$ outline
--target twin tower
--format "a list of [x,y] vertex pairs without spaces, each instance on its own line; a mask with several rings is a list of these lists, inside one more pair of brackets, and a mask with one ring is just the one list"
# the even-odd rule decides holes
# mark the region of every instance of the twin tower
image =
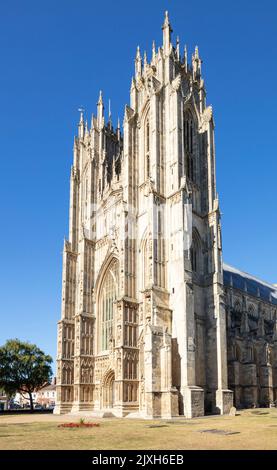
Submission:
[[110,120],[105,124],[103,103],[101,93],[97,106],[97,116],[92,118],[90,130],[84,121],[82,112],[74,145],[74,160],[71,172],[69,240],[64,242],[63,263],[62,317],[58,325],[57,398],[55,413],[85,411],[99,417],[111,412],[114,416],[168,417],[183,415],[187,417],[203,416],[205,412],[228,413],[233,403],[232,393],[227,386],[227,357],[220,215],[215,176],[214,122],[211,107],[206,107],[206,94],[201,72],[201,61],[197,47],[189,65],[186,50],[181,54],[179,42],[174,46],[171,40],[172,29],[166,12],[163,27],[163,46],[156,50],[154,43],[151,60],[142,57],[138,48],[135,63],[135,75],[131,81],[130,106],[125,107],[122,136],[119,124],[115,130]]

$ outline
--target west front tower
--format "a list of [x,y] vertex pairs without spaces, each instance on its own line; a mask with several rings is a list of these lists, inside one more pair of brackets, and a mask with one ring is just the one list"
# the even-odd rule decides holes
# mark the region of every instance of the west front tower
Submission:
[[110,119],[105,123],[102,93],[99,98],[96,117],[92,117],[90,129],[84,121],[82,112],[74,148],[74,161],[71,173],[69,240],[64,243],[63,268],[62,316],[58,326],[57,389],[58,397],[55,413],[83,410],[102,415],[108,412],[118,416],[167,417],[182,415],[187,417],[202,416],[205,412],[228,413],[232,405],[232,394],[227,385],[226,337],[220,214],[215,175],[214,121],[211,107],[206,105],[206,93],[201,72],[201,61],[197,47],[189,65],[186,48],[181,52],[179,41],[173,46],[170,21],[166,12],[162,29],[163,45],[157,49],[154,42],[150,59],[137,48],[134,76],[131,81],[130,104],[125,109],[122,135],[119,123],[115,129]]

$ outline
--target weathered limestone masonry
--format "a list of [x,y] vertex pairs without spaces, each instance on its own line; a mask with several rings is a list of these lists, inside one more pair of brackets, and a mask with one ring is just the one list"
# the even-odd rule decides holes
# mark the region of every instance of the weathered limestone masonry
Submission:
[[[130,105],[125,107],[122,137],[119,123],[114,130],[110,117],[105,123],[102,93],[99,98],[96,117],[92,116],[90,130],[84,119],[82,111],[74,146],[74,160],[71,173],[69,240],[64,243],[63,266],[62,315],[58,328],[57,385],[57,403],[55,413],[85,411],[102,416],[108,412],[117,416],[168,417],[183,415],[187,417],[203,416],[205,412],[228,413],[233,404],[233,393],[228,389],[225,297],[223,277],[220,210],[216,189],[215,166],[214,125],[212,108],[206,106],[206,94],[201,71],[201,61],[197,47],[189,66],[186,48],[181,55],[179,41],[174,47],[171,40],[172,29],[166,12],[163,28],[163,46],[157,50],[153,43],[151,61],[142,58],[138,47],[135,63],[135,74],[131,82]],[[272,381],[268,367],[264,364],[263,383]],[[237,376],[231,383],[237,393]],[[250,365],[245,368],[250,374]]]
[[277,400],[277,288],[270,284],[263,282],[248,274],[241,272],[230,266],[224,264],[224,282],[226,286],[226,313],[228,328],[228,363],[229,383],[234,393],[234,402],[237,407],[268,406]]

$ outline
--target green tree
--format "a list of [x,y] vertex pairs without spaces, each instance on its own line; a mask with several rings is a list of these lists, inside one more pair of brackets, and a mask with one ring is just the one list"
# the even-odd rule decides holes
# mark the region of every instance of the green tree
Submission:
[[31,410],[33,410],[33,402],[32,393],[47,383],[51,380],[52,372],[51,366],[52,360],[51,356],[47,355],[35,345],[28,342],[23,342],[17,339],[10,339],[0,349],[0,387],[5,391],[7,395],[11,395],[17,392],[28,394],[29,396]]

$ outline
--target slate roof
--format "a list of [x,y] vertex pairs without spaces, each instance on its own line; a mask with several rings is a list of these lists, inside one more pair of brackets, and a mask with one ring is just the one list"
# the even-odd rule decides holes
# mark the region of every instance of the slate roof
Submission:
[[277,287],[274,285],[261,280],[245,272],[239,270],[225,263],[223,265],[223,278],[225,287],[230,287],[231,285],[236,289],[243,291],[247,291],[247,293],[255,297],[260,297],[261,299],[274,305],[277,305]]

